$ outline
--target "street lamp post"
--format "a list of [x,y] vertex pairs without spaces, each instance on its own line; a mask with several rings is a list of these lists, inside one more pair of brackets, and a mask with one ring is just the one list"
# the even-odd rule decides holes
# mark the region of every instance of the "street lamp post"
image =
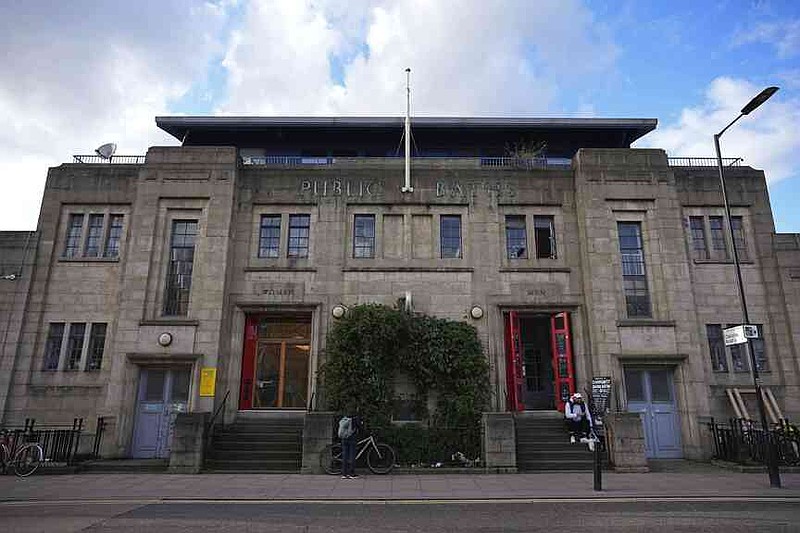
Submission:
[[[718,133],[714,135],[714,140],[723,201],[732,242],[734,263],[739,294],[742,306],[744,324],[750,324],[738,252],[735,239],[730,208],[727,197],[721,153],[719,140],[723,133],[742,117],[747,115],[761,105],[777,91],[779,87],[768,87],[755,96],[741,111],[737,117]],[[747,344],[758,409],[762,427],[767,443],[767,455],[766,459],[771,488],[781,488],[781,481],[774,447],[766,417],[764,402],[761,389],[761,381],[750,339],[748,337]]]

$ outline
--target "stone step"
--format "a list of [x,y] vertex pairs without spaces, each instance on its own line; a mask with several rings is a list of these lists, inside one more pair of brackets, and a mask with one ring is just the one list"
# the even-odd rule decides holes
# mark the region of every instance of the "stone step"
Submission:
[[204,469],[208,470],[254,472],[299,472],[301,467],[300,460],[294,461],[272,460],[261,460],[257,461],[238,459],[236,460],[228,460],[220,461],[212,460],[206,461]]
[[229,450],[211,449],[208,454],[208,459],[214,461],[223,461],[246,460],[258,461],[263,460],[299,460],[303,457],[301,451],[297,450],[273,449],[275,450]]
[[80,464],[80,471],[84,473],[145,473],[166,472],[168,465],[168,459],[110,459],[104,460],[88,461]]

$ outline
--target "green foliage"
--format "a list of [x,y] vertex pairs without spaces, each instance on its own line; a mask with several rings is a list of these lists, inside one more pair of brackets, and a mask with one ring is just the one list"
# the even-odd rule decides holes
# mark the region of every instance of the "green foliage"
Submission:
[[[403,462],[424,462],[458,451],[471,453],[473,458],[479,453],[479,428],[481,414],[487,405],[489,397],[488,365],[474,326],[465,323],[412,313],[375,304],[352,307],[345,317],[335,323],[328,333],[325,362],[321,369],[322,381],[326,393],[328,408],[338,412],[358,410],[370,428],[376,430],[399,449],[401,456],[409,452]],[[391,416],[396,400],[394,379],[402,372],[416,387],[417,410],[430,428],[415,424],[404,427],[391,427]],[[434,412],[428,412],[426,399],[431,395],[436,401]]]

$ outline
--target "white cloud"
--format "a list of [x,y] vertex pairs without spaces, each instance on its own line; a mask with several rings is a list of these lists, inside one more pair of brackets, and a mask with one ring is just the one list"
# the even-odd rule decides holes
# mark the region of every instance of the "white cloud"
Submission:
[[759,23],[747,30],[739,31],[734,37],[733,45],[741,45],[760,42],[770,44],[775,47],[781,57],[787,58],[800,53],[800,19],[769,23]]
[[[560,84],[584,84],[591,75],[603,73],[613,66],[618,52],[601,25],[595,23],[590,12],[576,1],[446,1],[400,0],[392,2],[350,2],[345,16],[340,3],[300,1],[249,4],[245,24],[229,48],[224,64],[230,71],[228,100],[219,108],[222,113],[293,114],[403,114],[405,106],[405,67],[412,67],[413,107],[416,115],[497,115],[542,113],[553,109]],[[329,57],[343,62],[344,85],[337,84],[330,77]]]
[[217,34],[224,21],[224,8],[218,4],[177,1],[105,4],[83,1],[57,2],[4,2],[0,8],[0,121],[0,176],[5,190],[0,199],[0,229],[34,229],[47,168],[70,160],[74,153],[90,153],[103,142],[116,141],[121,153],[143,153],[148,146],[172,141],[154,126],[153,117],[166,112],[170,101],[181,97],[204,71],[209,58],[223,49]]
[[[764,170],[768,180],[773,182],[794,175],[800,164],[800,130],[797,126],[800,121],[800,100],[783,98],[780,91],[767,102],[731,127],[721,138],[721,150],[724,157],[744,157],[745,164]],[[638,146],[656,147],[665,149],[670,156],[682,156],[715,157],[713,135],[721,130],[738,115],[742,107],[763,88],[746,80],[721,77],[712,81],[707,90],[705,101],[697,106],[683,109],[677,122],[662,127],[638,142]]]

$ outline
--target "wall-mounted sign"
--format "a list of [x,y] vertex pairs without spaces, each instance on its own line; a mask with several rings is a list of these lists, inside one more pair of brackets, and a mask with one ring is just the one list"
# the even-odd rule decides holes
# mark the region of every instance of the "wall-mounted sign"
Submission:
[[737,345],[746,343],[749,338],[758,338],[758,328],[754,325],[740,325],[724,329],[723,331],[725,346]]
[[199,397],[214,397],[215,393],[215,386],[217,369],[214,367],[206,367],[201,369],[199,392]]
[[602,415],[607,411],[612,385],[612,377],[602,376],[600,377],[593,377],[591,385],[591,396],[593,412],[598,415]]

